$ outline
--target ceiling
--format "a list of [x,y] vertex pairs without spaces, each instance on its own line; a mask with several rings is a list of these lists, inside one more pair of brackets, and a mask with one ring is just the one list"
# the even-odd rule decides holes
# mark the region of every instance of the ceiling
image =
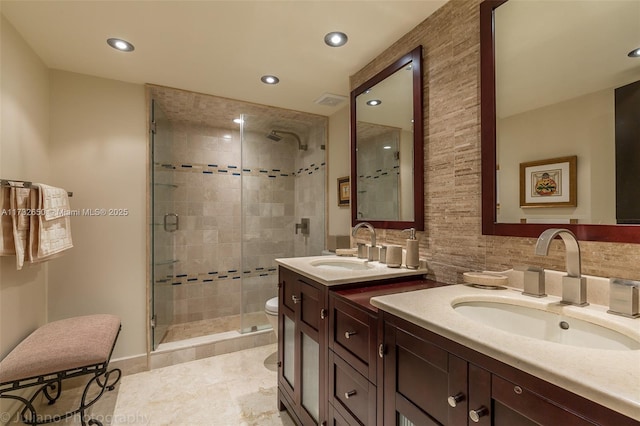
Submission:
[[640,79],[640,58],[631,58],[626,55],[640,46],[640,0],[574,1],[559,1],[555,2],[522,0],[511,0],[496,9],[495,16],[497,96],[497,115],[502,118],[599,91],[618,87]]
[[[326,0],[252,1],[148,1],[140,0],[96,1],[92,0],[70,1],[50,0],[44,1],[0,0],[0,10],[47,66],[51,68],[141,84],[149,83],[322,115],[330,115],[347,105],[346,101],[336,106],[319,105],[313,102],[326,93],[349,96],[349,77],[444,4],[444,0],[396,1],[330,1]],[[346,32],[350,41],[338,49],[324,44],[324,35],[332,30]],[[135,45],[135,51],[128,53],[115,51],[105,43],[108,37],[124,38]],[[281,83],[271,86],[260,83],[260,77],[266,74],[278,75]]]

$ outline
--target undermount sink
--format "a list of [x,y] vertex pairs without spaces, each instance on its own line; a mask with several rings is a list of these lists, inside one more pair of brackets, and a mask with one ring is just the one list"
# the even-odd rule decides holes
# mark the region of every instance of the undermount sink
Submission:
[[373,265],[369,265],[368,262],[362,260],[336,259],[332,259],[328,260],[320,260],[314,261],[310,263],[313,267],[322,269],[337,270],[355,270],[353,271],[373,269]]
[[624,351],[640,349],[640,342],[609,328],[582,320],[570,317],[553,312],[517,305],[496,302],[475,301],[454,304],[453,307],[456,312],[478,323],[521,336],[567,345],[587,348]]

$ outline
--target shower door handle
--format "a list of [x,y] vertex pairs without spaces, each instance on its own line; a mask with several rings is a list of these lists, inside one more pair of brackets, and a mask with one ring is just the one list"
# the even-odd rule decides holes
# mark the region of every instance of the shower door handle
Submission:
[[[174,213],[164,214],[164,230],[167,232],[173,232],[179,229],[179,215]],[[172,221],[168,220],[171,218],[175,219]]]

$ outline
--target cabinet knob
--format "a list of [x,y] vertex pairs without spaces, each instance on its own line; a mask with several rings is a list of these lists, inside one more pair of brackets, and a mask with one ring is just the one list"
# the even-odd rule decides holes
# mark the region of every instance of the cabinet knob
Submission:
[[352,390],[344,393],[344,395],[346,399],[348,399],[353,396],[357,394],[356,390]]
[[469,413],[469,417],[472,421],[476,423],[480,422],[480,418],[488,414],[489,412],[488,408],[481,406],[481,407],[475,410],[470,410]]
[[327,313],[327,309],[323,309],[325,308],[321,309],[320,314],[321,319],[325,320],[324,319],[327,317],[328,311]]
[[383,358],[384,356],[384,345],[385,344],[381,343],[378,348],[378,354],[380,358]]
[[294,304],[296,304],[300,302],[302,300],[301,297],[295,296],[297,295],[292,295],[292,300]]
[[352,336],[357,334],[357,332],[355,331],[346,331],[344,334],[346,339],[350,339],[351,337]]
[[464,400],[465,399],[465,395],[462,393],[457,393],[456,395],[450,396],[449,396],[447,400],[449,405],[452,407],[456,407],[458,403]]

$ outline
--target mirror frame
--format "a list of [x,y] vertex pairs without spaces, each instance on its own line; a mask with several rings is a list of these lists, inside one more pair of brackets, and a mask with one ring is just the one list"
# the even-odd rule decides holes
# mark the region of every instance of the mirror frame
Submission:
[[[422,46],[420,45],[353,90],[350,95],[351,153],[351,226],[366,221],[376,228],[387,229],[406,229],[412,227],[421,232],[425,229],[424,220],[424,153],[422,83]],[[393,74],[408,64],[412,61],[413,85],[413,118],[414,122],[413,131],[413,169],[414,221],[362,220],[357,218],[357,163],[356,149],[357,139],[356,97]]]
[[640,243],[640,225],[634,225],[560,224],[562,225],[539,224],[497,223],[496,198],[496,118],[494,35],[494,10],[508,0],[484,0],[480,5],[481,104],[481,151],[482,173],[482,235],[492,235],[537,238],[544,230],[555,227],[570,229],[579,240],[627,243]]

